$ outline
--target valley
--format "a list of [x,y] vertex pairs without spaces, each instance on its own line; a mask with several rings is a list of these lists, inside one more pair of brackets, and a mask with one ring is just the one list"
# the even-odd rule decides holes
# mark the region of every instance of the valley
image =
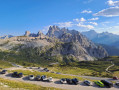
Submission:
[[[59,83],[58,81],[62,78],[77,78],[80,82],[79,84],[82,89],[86,88],[86,90],[89,88],[84,85],[82,85],[82,81],[87,80],[89,80],[93,82],[98,80],[102,80],[103,79],[112,81],[115,84],[116,80],[111,79],[116,76],[119,77],[119,70],[118,72],[119,64],[118,66],[119,61],[119,57],[117,56],[109,56],[106,50],[100,45],[98,45],[89,40],[84,36],[82,34],[75,30],[69,30],[65,28],[61,28],[61,29],[57,26],[50,26],[47,34],[45,36],[41,31],[36,34],[31,33],[27,30],[23,36],[17,36],[4,39],[0,39],[0,63],[1,61],[0,67],[2,70],[6,68],[8,71],[8,75],[1,75],[0,77],[3,78],[7,79],[12,80],[33,84],[40,85],[44,87],[51,87],[65,89],[69,89],[73,90],[73,89],[77,90],[80,88],[77,86],[63,85]],[[24,78],[31,74],[36,76],[39,75],[45,75],[48,77],[52,77],[55,81],[51,83],[32,81],[30,81]],[[16,72],[16,71],[20,73],[20,72],[24,74],[24,77],[20,79],[11,78],[9,75],[10,75],[10,73]],[[37,67],[48,68],[48,72],[41,70],[37,69]],[[94,87],[90,87],[91,90],[93,89],[97,90],[100,88],[97,88],[94,83]],[[114,65],[115,66],[111,66],[113,61]],[[117,86],[116,88],[110,88],[116,90]],[[36,69],[32,68],[36,67]]]

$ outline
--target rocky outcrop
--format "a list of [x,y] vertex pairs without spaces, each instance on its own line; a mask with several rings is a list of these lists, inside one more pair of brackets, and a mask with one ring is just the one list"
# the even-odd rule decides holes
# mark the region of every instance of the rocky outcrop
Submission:
[[[69,43],[69,44],[74,43],[70,46],[72,47],[70,49],[68,44],[67,44],[64,49],[64,46],[61,50],[61,47],[59,50],[59,54],[65,55],[63,54],[65,53],[67,55],[74,55],[74,56],[78,58],[76,59],[83,60],[94,60],[95,56],[97,58],[101,58],[109,56],[108,55],[105,49],[100,46],[96,46],[94,43],[89,40],[84,36],[82,34],[75,30],[69,30],[65,28],[63,28],[61,29],[56,26],[51,26],[49,29],[48,33],[46,34],[50,37],[55,37],[59,39],[61,39],[59,40],[65,43]],[[56,52],[55,50],[54,52]],[[63,51],[64,53],[62,53]]]
[[12,49],[16,45],[22,44],[22,48],[28,48],[26,47],[34,48],[45,47],[48,49],[44,49],[47,51],[42,50],[44,51],[43,55],[50,56],[57,56],[59,55],[63,57],[66,56],[70,57],[74,57],[78,60],[80,61],[83,60],[94,60],[96,58],[100,58],[107,57],[108,55],[104,48],[103,48],[100,46],[95,45],[94,43],[89,40],[79,32],[75,30],[69,30],[65,28],[61,28],[61,29],[57,26],[50,26],[47,34],[45,35],[41,32],[39,31],[37,34],[31,33],[28,31],[26,31],[24,36],[18,36],[7,39],[4,40],[4,42],[0,40],[0,44],[1,46],[0,48],[8,49]]
[[24,36],[30,36],[30,31],[26,31]]

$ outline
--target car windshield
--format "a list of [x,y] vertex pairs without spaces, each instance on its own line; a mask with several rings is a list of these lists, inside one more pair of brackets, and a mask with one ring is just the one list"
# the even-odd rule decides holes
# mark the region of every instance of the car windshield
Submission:
[[85,82],[89,84],[91,82],[87,81]]

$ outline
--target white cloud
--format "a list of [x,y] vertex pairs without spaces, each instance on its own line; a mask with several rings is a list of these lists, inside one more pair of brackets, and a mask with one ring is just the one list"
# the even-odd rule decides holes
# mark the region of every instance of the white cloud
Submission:
[[80,21],[77,17],[76,19],[73,19],[73,21],[79,22]]
[[86,10],[84,10],[80,13],[92,13],[92,11],[88,10],[90,11]]
[[80,20],[82,22],[86,21],[87,20],[82,17]]
[[97,17],[95,18],[87,19],[90,20],[98,20],[100,18]]
[[88,29],[92,29],[95,28],[91,25],[84,25],[80,23],[76,25],[79,27],[80,27]]
[[119,7],[111,7],[107,9],[104,9],[100,11],[99,12],[94,14],[94,16],[103,16],[108,17],[119,16]]
[[72,22],[63,22],[59,23],[54,23],[57,24],[58,24],[59,27],[72,27],[73,26]]
[[99,24],[95,22],[87,22],[96,26]]
[[119,1],[108,0],[107,2],[109,6],[118,6],[119,5]]

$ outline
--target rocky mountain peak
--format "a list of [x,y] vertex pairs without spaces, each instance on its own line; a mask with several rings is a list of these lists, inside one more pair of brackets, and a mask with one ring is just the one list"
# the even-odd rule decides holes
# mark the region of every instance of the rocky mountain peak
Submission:
[[[83,35],[79,32],[75,30],[69,30],[65,28],[61,28],[61,30],[58,26],[57,29],[55,25],[53,29],[52,27],[54,26],[51,26],[48,31],[47,35],[50,37],[54,37],[58,38],[61,42],[70,43],[68,44],[73,43],[72,50],[74,49],[75,50],[70,52],[74,52],[78,50],[80,51],[72,55],[77,56],[81,56],[81,55],[83,56],[84,54],[84,58],[86,55],[86,57],[88,56],[101,58],[107,56],[108,56],[108,55],[104,48],[100,48],[94,44],[94,43],[89,40]],[[69,54],[69,51],[68,52]]]
[[[96,45],[79,32],[75,30],[70,30],[66,28],[60,28],[57,26],[50,26],[47,34],[45,36],[40,30],[39,32],[35,34],[28,31],[25,32],[25,36],[27,36],[28,37],[17,36],[7,40],[9,40],[9,41],[5,48],[7,47],[8,49],[8,45],[11,43],[15,45],[20,43],[26,45],[23,47],[27,46],[25,47],[42,47],[40,46],[44,47],[49,45],[49,47],[46,52],[45,54],[49,56],[55,56],[59,55],[64,56],[73,56],[78,60],[94,60],[94,58],[102,58],[108,56],[108,55],[104,48],[101,47]],[[11,47],[12,45],[11,44],[9,48],[11,49],[13,47]],[[50,37],[52,38],[49,38]]]
[[30,36],[30,31],[26,31],[24,36]]
[[37,34],[37,37],[44,38],[46,37],[40,30]]

